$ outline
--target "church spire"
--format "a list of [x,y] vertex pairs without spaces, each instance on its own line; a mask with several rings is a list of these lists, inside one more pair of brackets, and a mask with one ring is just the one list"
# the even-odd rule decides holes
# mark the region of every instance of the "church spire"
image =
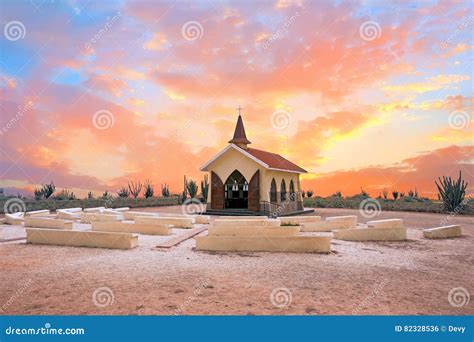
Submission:
[[242,116],[241,118],[240,112],[242,108],[239,106],[238,110],[239,114],[234,133],[233,139],[228,142],[232,143],[244,149],[247,149],[247,145],[251,143],[247,138],[246,136],[245,129],[243,123]]

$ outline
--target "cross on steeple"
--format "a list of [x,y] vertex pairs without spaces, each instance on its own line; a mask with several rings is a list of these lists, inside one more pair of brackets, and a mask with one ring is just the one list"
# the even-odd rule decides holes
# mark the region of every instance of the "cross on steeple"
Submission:
[[246,136],[245,129],[244,127],[242,118],[240,113],[243,108],[239,105],[240,106],[236,109],[240,112],[239,113],[234,133],[233,139],[228,142],[232,143],[244,149],[247,149],[247,145],[251,143],[247,138]]
[[241,115],[241,110],[245,108],[242,108],[239,104],[239,107],[237,108],[239,116]]

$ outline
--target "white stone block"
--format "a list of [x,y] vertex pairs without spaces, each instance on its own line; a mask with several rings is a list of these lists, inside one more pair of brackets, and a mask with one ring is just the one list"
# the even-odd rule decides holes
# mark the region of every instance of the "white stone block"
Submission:
[[91,223],[95,221],[104,222],[112,222],[119,221],[123,220],[123,217],[120,213],[119,215],[113,214],[103,214],[91,212],[85,213],[85,212],[81,214],[81,223]]
[[80,220],[81,218],[81,213],[79,212],[67,212],[59,211],[57,215],[58,220],[59,219],[68,220]]
[[323,221],[309,222],[305,222],[300,224],[302,232],[329,232],[338,229],[352,229],[356,227],[353,221],[346,220],[344,221]]
[[21,225],[24,221],[24,213],[22,212],[16,212],[18,213],[5,214],[5,223],[11,225]]
[[210,216],[206,215],[196,215],[195,217],[194,215],[195,223],[200,224],[209,224],[210,222]]
[[40,217],[36,217],[32,216],[34,217],[25,217],[25,227],[43,228],[54,229],[62,229],[71,230],[73,227],[73,221],[58,219]]
[[26,228],[27,238],[27,243],[65,246],[86,247],[121,249],[130,249],[136,247],[138,244],[138,236],[134,234],[126,233],[87,231],[61,230],[48,229]]
[[298,236],[300,230],[299,226],[278,227],[258,226],[245,226],[241,227],[223,226],[210,226],[208,229],[208,235],[211,236]]
[[134,220],[136,224],[137,223],[149,224],[162,225],[171,225],[176,228],[193,228],[193,218],[177,217],[165,217],[143,216],[135,216]]
[[128,207],[121,207],[117,208],[113,208],[114,211],[121,212],[125,212],[130,210],[130,208]]
[[236,226],[240,227],[249,226],[280,226],[281,222],[279,219],[268,219],[264,220],[258,219],[257,220],[253,219],[237,220],[239,219],[217,219],[213,221],[213,226]]
[[407,229],[404,227],[399,227],[395,228],[362,228],[339,230],[334,230],[334,238],[336,239],[352,241],[400,241],[407,240]]
[[441,239],[445,238],[458,237],[462,236],[462,231],[461,226],[457,225],[448,225],[450,226],[445,226],[427,229],[423,229],[423,235],[425,238],[432,239]]
[[321,216],[288,216],[284,217],[280,217],[281,223],[283,225],[298,225],[302,223],[311,222],[317,222],[321,220]]
[[385,220],[380,220],[368,221],[367,224],[369,227],[378,228],[398,228],[403,227],[403,219],[387,219]]
[[196,250],[219,251],[264,252],[288,252],[311,253],[330,253],[331,236],[261,236],[251,237],[229,236],[196,236]]
[[92,223],[92,231],[99,231],[120,232],[137,233],[151,235],[169,235],[172,229],[170,225],[157,225],[149,224],[118,222],[100,222],[96,221]]
[[33,211],[27,212],[25,213],[25,217],[36,216],[46,216],[51,214],[50,210],[36,210],[38,211]]
[[83,211],[83,212],[88,213],[99,213],[107,208],[103,207],[95,207],[93,208],[85,208]]
[[157,217],[159,216],[158,213],[152,212],[148,212],[130,211],[124,211],[123,214],[125,220],[134,220],[135,216],[142,216]]
[[82,212],[82,208],[77,207],[75,208],[65,208],[57,209],[56,212],[62,212],[77,213]]

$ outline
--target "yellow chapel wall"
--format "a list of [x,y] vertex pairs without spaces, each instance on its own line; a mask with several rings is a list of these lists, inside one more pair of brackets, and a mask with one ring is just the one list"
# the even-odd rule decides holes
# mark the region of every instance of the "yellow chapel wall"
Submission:
[[[258,168],[260,171],[260,201],[270,201],[270,188],[272,179],[275,178],[277,186],[277,192],[281,193],[281,182],[284,177],[285,180],[287,193],[289,193],[290,181],[293,180],[295,192],[299,193],[300,191],[299,174],[281,171],[268,170],[250,158],[233,149],[230,149],[213,162],[207,167],[209,173],[213,171],[218,175],[224,184],[232,172],[237,169],[245,178],[248,183]],[[209,204],[211,200],[211,187],[210,185],[207,201]],[[296,200],[300,201],[301,193]],[[211,176],[209,175],[209,179],[211,180]],[[281,201],[279,197],[277,201]]]

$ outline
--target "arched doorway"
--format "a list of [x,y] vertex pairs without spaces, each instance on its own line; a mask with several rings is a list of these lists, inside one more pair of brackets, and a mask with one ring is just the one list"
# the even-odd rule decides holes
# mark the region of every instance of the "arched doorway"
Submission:
[[271,182],[270,193],[270,202],[273,203],[277,203],[277,189],[275,179],[273,178]]
[[280,201],[283,202],[286,200],[286,183],[284,179],[283,178],[281,184]]
[[248,209],[248,183],[244,176],[236,169],[228,178],[225,183],[224,188],[225,204],[225,208],[243,208]]

